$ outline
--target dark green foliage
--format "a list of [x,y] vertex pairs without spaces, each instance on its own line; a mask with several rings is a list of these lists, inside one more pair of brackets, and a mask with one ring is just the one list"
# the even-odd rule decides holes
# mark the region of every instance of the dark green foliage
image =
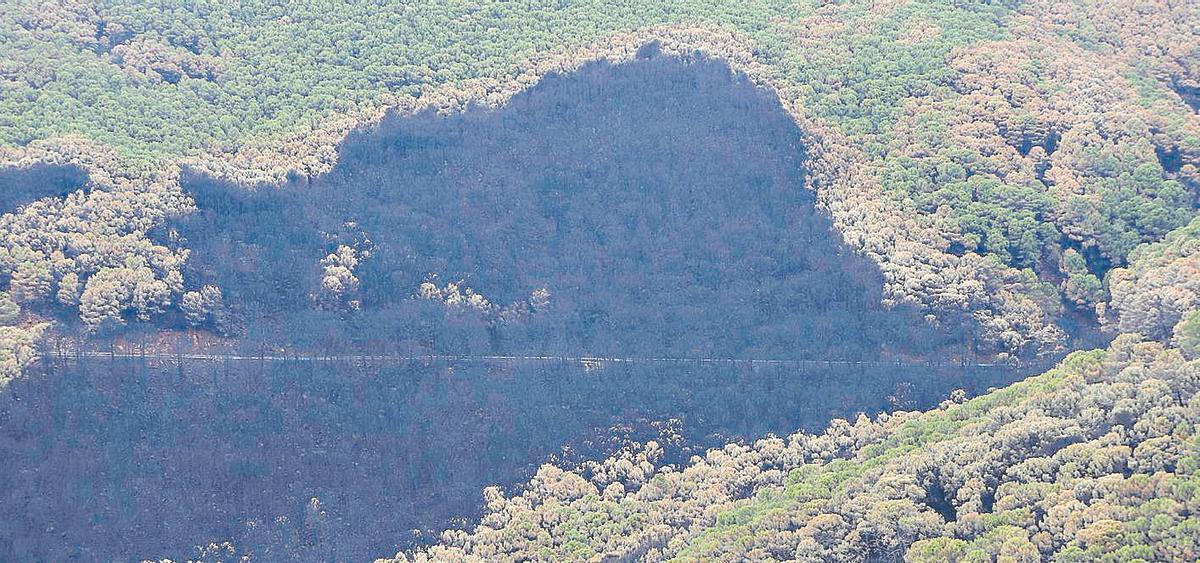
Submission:
[[1085,259],[1081,253],[1072,248],[1068,248],[1063,254],[1060,269],[1066,277],[1062,295],[1067,299],[1081,306],[1098,304],[1104,297],[1104,286],[1098,277],[1090,272]]
[[1116,159],[1098,157],[1092,163],[1101,178],[1096,186],[1101,196],[1098,207],[1080,197],[1075,197],[1068,202],[1067,213],[1084,227],[1096,245],[1104,255],[1115,262],[1123,262],[1137,244],[1157,240],[1172,230],[1186,224],[1193,214],[1192,197],[1177,180],[1163,180],[1163,169],[1156,163],[1140,163],[1135,166],[1123,164]]
[[1176,326],[1174,336],[1177,340],[1179,346],[1182,352],[1192,358],[1200,358],[1200,311],[1193,311],[1188,315]]

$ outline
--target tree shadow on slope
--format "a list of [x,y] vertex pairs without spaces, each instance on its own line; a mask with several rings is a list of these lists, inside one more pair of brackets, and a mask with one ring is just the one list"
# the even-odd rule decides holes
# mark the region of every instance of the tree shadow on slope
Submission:
[[[941,331],[930,328],[916,309],[881,307],[881,276],[874,264],[845,247],[802,183],[805,152],[798,129],[774,97],[715,61],[656,58],[618,66],[596,62],[569,76],[552,76],[498,110],[474,109],[461,114],[390,117],[377,127],[352,134],[341,146],[339,163],[329,174],[251,190],[192,175],[185,182],[201,210],[175,226],[193,252],[189,280],[218,285],[246,331],[245,346],[268,345],[320,351],[636,355],[808,358],[872,358],[890,354],[925,356],[964,344],[971,330]],[[338,248],[354,263],[345,272]]]
[[86,186],[87,174],[81,167],[70,165],[50,165],[41,164],[22,168],[0,168],[0,213],[12,212],[24,205],[45,197],[63,197]]
[[[846,249],[802,186],[804,150],[799,131],[774,98],[714,61],[651,59],[625,65],[591,64],[573,75],[550,77],[500,110],[477,109],[451,116],[390,117],[379,127],[351,135],[333,172],[274,188],[244,189],[192,175],[185,179],[201,211],[170,225],[193,252],[188,283],[220,286],[226,311],[207,320],[241,336],[228,340],[248,350],[285,347],[303,352],[592,355],[815,359],[946,358],[969,344],[970,326],[929,327],[916,309],[880,307],[882,279],[874,264]],[[1017,370],[871,363],[855,365],[602,364],[509,362],[184,362],[175,366],[118,357],[49,363],[47,374],[14,382],[0,401],[0,479],[0,509],[14,517],[0,533],[0,559],[119,559],[196,556],[189,547],[228,539],[257,558],[293,560],[363,559],[395,553],[412,529],[435,530],[480,515],[482,486],[523,484],[538,464],[568,447],[593,459],[611,451],[613,430],[639,440],[656,437],[658,422],[680,420],[683,437],[669,461],[736,439],[822,427],[835,415],[930,407],[956,386],[975,392],[1019,378]],[[116,333],[128,338],[144,328],[133,325]]]
[[603,458],[627,440],[658,440],[666,447],[667,463],[679,463],[727,442],[824,427],[831,418],[884,410],[927,408],[958,386],[974,394],[1012,380],[1008,370],[957,367],[869,366],[765,367],[612,365],[589,371],[576,364],[415,362],[372,364],[345,362],[186,362],[179,366],[118,357],[58,361],[45,373],[13,382],[0,396],[0,508],[8,516],[0,530],[0,560],[65,561],[125,561],[196,558],[194,547],[227,541],[257,561],[359,561],[384,556],[481,517],[484,487],[497,484],[510,490],[528,481],[540,463]]

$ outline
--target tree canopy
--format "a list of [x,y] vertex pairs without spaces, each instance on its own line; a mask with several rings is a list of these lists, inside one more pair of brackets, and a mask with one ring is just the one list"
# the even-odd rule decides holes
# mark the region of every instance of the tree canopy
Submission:
[[[105,319],[100,302],[145,319],[182,302],[182,292],[199,287],[177,277],[186,249],[146,242],[144,234],[192,208],[178,181],[184,163],[246,185],[328,172],[337,156],[336,146],[351,128],[376,121],[385,109],[456,111],[474,103],[496,106],[551,72],[571,71],[590,59],[630,60],[651,41],[670,56],[701,52],[720,58],[776,94],[807,136],[811,173],[806,181],[851,247],[878,263],[886,278],[884,304],[913,303],[935,317],[966,312],[977,320],[983,336],[1005,352],[1054,349],[1064,341],[1057,324],[1066,307],[1085,311],[1108,300],[1100,281],[1135,248],[1185,224],[1195,212],[1200,136],[1195,112],[1199,16],[1192,3],[1123,1],[1103,8],[1088,2],[782,2],[763,0],[731,5],[694,0],[647,3],[506,2],[326,4],[50,2],[23,0],[1,15],[0,110],[11,117],[0,126],[3,161],[13,166],[72,163],[87,172],[89,189],[31,203],[4,216],[0,279],[18,278],[17,294],[39,312],[39,301],[77,308],[91,283],[85,319]],[[162,290],[93,276],[136,256],[170,294],[135,303],[132,296]],[[1064,256],[1073,248],[1085,262]]]

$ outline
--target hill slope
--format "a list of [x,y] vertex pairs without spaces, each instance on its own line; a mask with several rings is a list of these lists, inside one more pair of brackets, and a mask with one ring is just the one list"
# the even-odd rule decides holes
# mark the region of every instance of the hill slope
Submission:
[[904,559],[910,561],[991,560],[1127,561],[1132,560],[1193,561],[1200,555],[1200,364],[1194,344],[1182,350],[1126,335],[1117,339],[1109,349],[1075,353],[1050,372],[968,401],[949,400],[936,410],[836,421],[821,435],[798,434],[713,450],[682,468],[655,467],[656,444],[571,471],[544,465],[522,494],[507,498],[494,488],[487,491],[488,513],[473,531],[445,531],[440,544],[418,554],[398,554],[398,561],[455,560],[565,560],[614,559],[867,561]]

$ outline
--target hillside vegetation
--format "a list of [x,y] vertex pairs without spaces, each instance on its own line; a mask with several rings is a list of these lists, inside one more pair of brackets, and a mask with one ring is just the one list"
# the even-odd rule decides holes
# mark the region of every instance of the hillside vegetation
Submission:
[[572,471],[546,464],[519,494],[507,497],[496,487],[485,491],[488,511],[475,529],[443,532],[440,544],[413,554],[398,554],[394,561],[594,560],[779,561],[1194,561],[1200,554],[1200,355],[1194,337],[1181,347],[1170,347],[1129,335],[1118,338],[1108,349],[1074,353],[1050,372],[968,401],[954,395],[937,409],[834,421],[823,434],[802,433],[712,450],[682,467],[656,465],[660,449],[656,443]]
[[719,63],[705,57],[656,57],[648,48],[638,60],[619,65],[597,62],[570,74],[548,78],[496,110],[475,109],[450,116],[427,114],[389,118],[343,142],[338,163],[329,173],[256,190],[197,174],[186,174],[183,183],[199,210],[167,225],[192,252],[182,270],[186,280],[209,286],[215,312],[193,324],[237,337],[244,350],[263,346],[335,353],[394,353],[497,354],[626,357],[800,358],[826,360],[907,358],[951,363],[973,356],[973,320],[959,313],[932,327],[917,306],[881,306],[884,280],[874,262],[847,249],[804,185],[802,134],[776,99]]
[[[959,391],[937,409],[832,421],[827,431],[730,444],[673,467],[655,442],[572,468],[545,465],[518,491],[485,490],[486,513],[476,526],[443,532],[436,544],[396,555],[398,561],[590,560],[1029,561],[1195,561],[1200,559],[1200,54],[1200,2],[1190,0],[769,0],[352,2],[13,0],[0,11],[0,358],[0,389],[29,369],[49,336],[109,337],[175,331],[197,342],[231,342],[247,332],[232,312],[254,299],[286,301],[288,318],[264,305],[262,317],[301,334],[300,344],[342,343],[317,317],[361,328],[397,310],[417,311],[433,328],[406,322],[379,340],[419,330],[427,338],[467,312],[471,351],[496,353],[504,335],[492,321],[533,317],[559,302],[580,310],[577,334],[549,324],[514,336],[533,343],[618,341],[634,327],[672,326],[671,353],[801,350],[783,329],[737,342],[718,330],[768,319],[813,337],[814,350],[836,350],[856,329],[829,330],[815,314],[797,320],[793,297],[841,310],[871,299],[859,321],[886,331],[878,306],[894,309],[912,348],[939,346],[938,331],[969,325],[970,342],[946,341],[974,356],[1003,361],[1062,352],[1074,327],[1096,325],[1117,337],[1106,349],[1076,352],[1045,374],[969,400]],[[345,177],[390,178],[360,160],[399,158],[403,143],[363,149],[362,141],[390,131],[403,116],[437,117],[505,106],[520,93],[600,59],[618,65],[656,56],[727,65],[736,81],[749,80],[790,118],[788,147],[804,173],[779,172],[772,193],[794,186],[829,222],[842,243],[807,247],[812,254],[841,255],[842,244],[867,266],[831,277],[820,255],[785,275],[832,286],[831,297],[784,290],[750,308],[739,288],[787,278],[756,275],[756,261],[707,263],[710,300],[736,304],[749,321],[673,290],[703,284],[662,282],[660,295],[604,330],[590,330],[607,302],[585,290],[641,283],[631,276],[605,283],[612,247],[662,267],[650,273],[664,280],[696,262],[681,252],[654,257],[651,246],[600,244],[652,223],[681,226],[665,242],[698,254],[695,224],[770,226],[741,242],[745,257],[770,252],[764,270],[798,257],[784,243],[825,232],[804,208],[804,228],[739,189],[713,194],[694,216],[632,200],[687,190],[663,183],[657,192],[634,185],[562,198],[571,176],[490,193],[488,214],[520,199],[530,204],[504,222],[478,212],[479,245],[454,229],[447,215],[400,225],[412,201],[476,211],[466,191],[426,186],[420,197]],[[470,269],[477,248],[507,257],[507,267],[444,279],[415,268],[420,241],[448,258],[424,256],[419,266]],[[590,236],[597,241],[576,278],[549,275],[515,284],[507,272],[567,263]],[[254,230],[252,212],[270,213],[292,228],[282,242]],[[50,439],[16,429],[10,444],[38,459]],[[360,224],[327,214],[388,205],[396,209]],[[492,160],[458,164],[460,188],[472,186]],[[561,233],[573,244],[523,247],[518,241]],[[499,288],[495,303],[465,283],[471,274]],[[109,508],[118,504],[87,486],[67,491]],[[296,265],[256,260],[254,252],[285,250]],[[75,529],[100,533],[100,517],[79,513]],[[233,545],[213,543],[199,557],[234,555]],[[598,149],[587,157],[610,168],[624,162]],[[262,284],[234,283],[263,262]],[[133,466],[132,447],[104,454]],[[717,145],[729,137],[712,131],[692,139]],[[661,342],[640,339],[640,353],[661,351]],[[213,201],[238,209],[212,216]],[[401,250],[375,253],[372,240]],[[312,518],[326,514],[313,496]]]
[[960,2],[921,0],[882,2],[718,2],[572,3],[529,2],[324,4],[43,2],[23,0],[0,14],[0,95],[2,160],[13,166],[70,162],[88,172],[88,189],[31,203],[0,216],[0,281],[22,309],[0,345],[0,366],[11,377],[24,361],[17,349],[43,317],[76,310],[91,327],[157,319],[203,285],[181,275],[189,250],[182,244],[150,239],[146,233],[194,209],[178,181],[184,164],[247,185],[322,174],[332,167],[340,140],[354,127],[374,123],[387,109],[456,111],[474,103],[496,106],[551,72],[569,72],[588,59],[630,60],[650,41],[670,56],[701,52],[720,58],[776,94],[804,132],[809,149],[806,181],[849,246],[876,262],[885,276],[884,304],[919,304],[933,321],[949,313],[971,315],[996,353],[1048,351],[1062,346],[1061,317],[1110,313],[1107,272],[1126,264],[1133,249],[1187,223],[1196,209],[1200,136],[1197,116],[1200,7],[1189,1]]

